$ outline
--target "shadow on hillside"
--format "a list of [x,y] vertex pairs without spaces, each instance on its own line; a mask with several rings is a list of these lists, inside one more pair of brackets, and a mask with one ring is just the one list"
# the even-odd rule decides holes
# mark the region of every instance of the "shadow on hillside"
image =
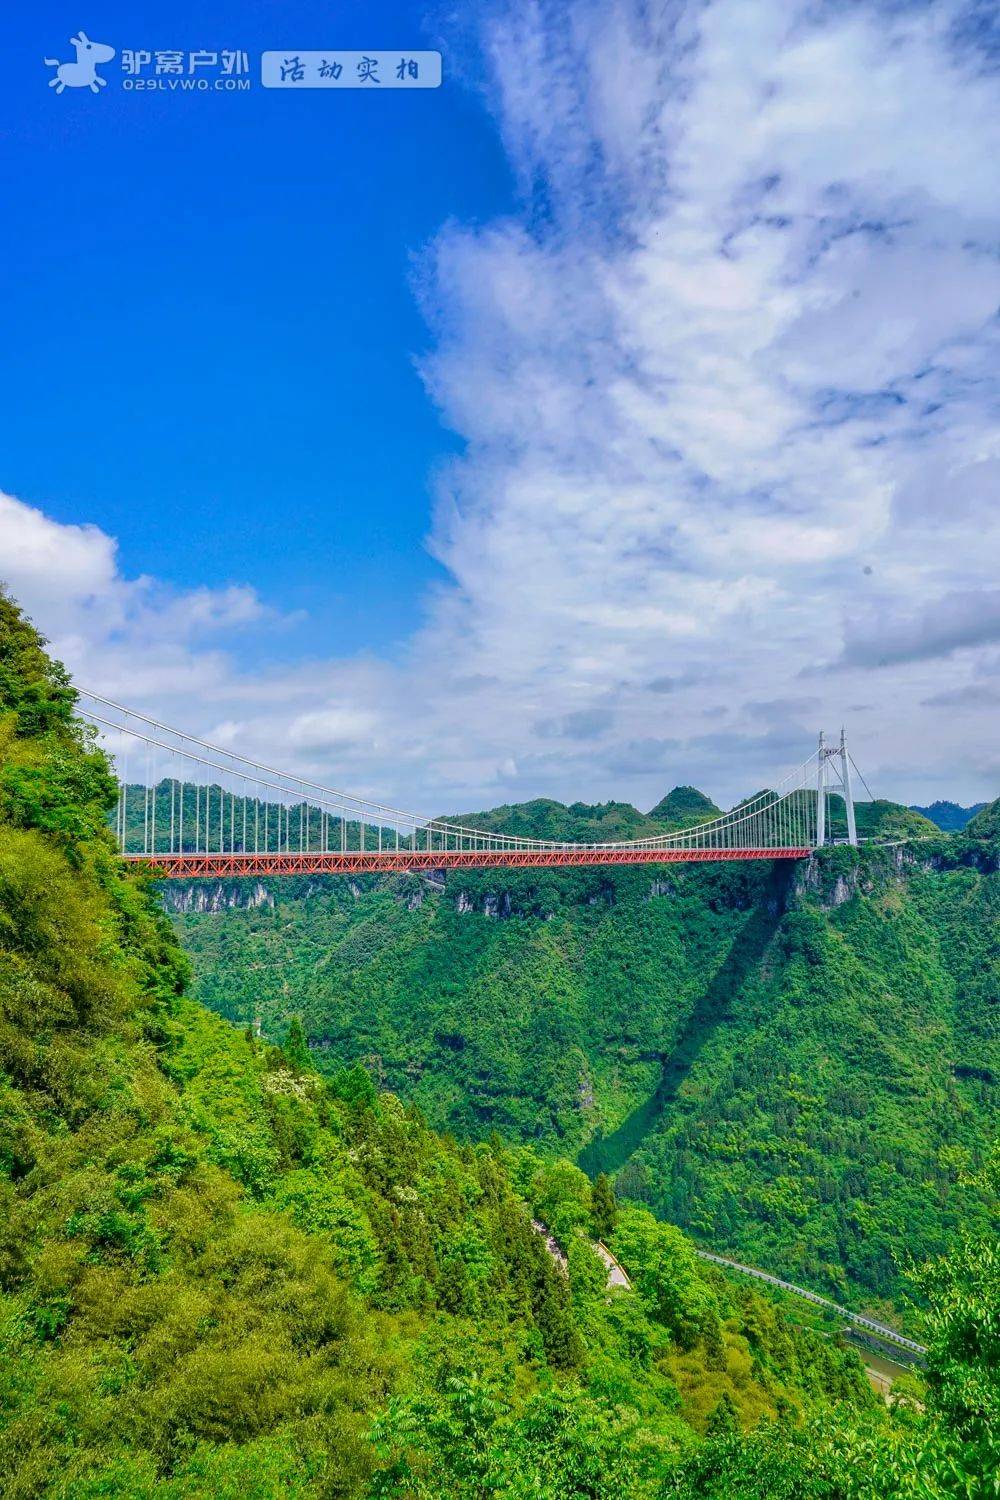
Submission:
[[727,956],[698,1000],[671,1053],[663,1058],[663,1073],[652,1095],[638,1106],[610,1136],[598,1135],[580,1151],[577,1164],[592,1177],[600,1172],[617,1173],[665,1113],[709,1038],[728,1013],[730,1004],[763,956],[786,909],[794,869],[783,861],[775,863],[763,899],[758,903],[731,946]]

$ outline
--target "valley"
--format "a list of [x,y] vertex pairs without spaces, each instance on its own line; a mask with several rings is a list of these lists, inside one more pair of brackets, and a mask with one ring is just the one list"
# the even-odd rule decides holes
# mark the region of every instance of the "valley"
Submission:
[[467,1140],[503,1139],[574,1157],[590,1173],[613,1173],[620,1193],[684,1228],[707,1247],[774,1271],[847,1303],[907,1319],[904,1262],[943,1252],[961,1223],[988,1227],[983,1200],[964,1179],[978,1167],[998,1126],[1000,1063],[997,926],[1000,879],[991,847],[937,836],[902,850],[829,848],[803,867],[684,868],[449,876],[445,881],[264,883],[216,914],[217,888],[168,888],[163,896],[194,967],[198,996],[228,1019],[277,1037],[297,1015],[321,1072],[361,1064],[378,1084],[417,1104],[430,1123]]

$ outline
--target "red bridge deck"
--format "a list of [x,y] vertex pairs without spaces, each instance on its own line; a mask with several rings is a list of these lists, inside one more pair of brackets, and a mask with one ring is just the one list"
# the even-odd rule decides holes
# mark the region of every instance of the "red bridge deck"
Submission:
[[458,869],[579,867],[584,866],[661,864],[665,863],[797,859],[807,857],[813,851],[807,846],[780,849],[760,848],[633,850],[565,849],[519,850],[428,850],[317,852],[125,854],[124,858],[161,878],[185,879],[427,871]]

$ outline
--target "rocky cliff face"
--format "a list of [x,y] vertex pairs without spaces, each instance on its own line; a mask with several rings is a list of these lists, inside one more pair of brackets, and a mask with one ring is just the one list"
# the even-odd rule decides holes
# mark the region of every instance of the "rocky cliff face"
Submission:
[[474,900],[467,890],[463,889],[458,892],[455,903],[457,912],[462,915],[478,911],[491,918],[508,918],[512,912],[511,892],[507,891],[496,893],[490,892]]
[[[914,842],[884,847],[864,846],[856,852],[842,845],[798,862],[779,904],[805,897],[818,899],[823,909],[835,909],[859,894],[864,895],[919,872],[933,872],[965,865],[985,874],[1000,868],[1000,850],[984,841],[953,841],[942,835],[942,841]],[[202,881],[165,883],[160,891],[163,907],[169,914],[212,914],[229,910],[274,907],[278,899],[298,899],[328,890],[339,877],[308,881],[284,895],[277,884],[258,881]],[[414,882],[399,883],[398,897],[411,911],[418,910],[430,891],[452,899],[459,914],[479,913],[499,921],[515,916],[548,916],[543,903],[521,880],[512,881],[511,888],[474,889],[441,872]],[[588,905],[615,905],[616,891],[614,880],[603,878],[580,899]],[[648,899],[669,898],[677,894],[676,876],[652,878],[648,888]],[[345,883],[355,901],[365,893],[353,879]],[[769,905],[776,899],[771,892]]]
[[883,847],[863,846],[856,853],[845,846],[829,849],[800,862],[796,869],[792,891],[793,898],[807,896],[818,898],[823,909],[835,909],[857,895],[866,895],[919,873],[936,873],[961,867],[974,869],[983,875],[1000,870],[1000,850],[984,841],[951,842],[944,838],[941,843],[916,841]]
[[233,909],[252,909],[275,905],[275,893],[259,881],[207,881],[165,884],[161,892],[163,908],[169,913],[216,913]]

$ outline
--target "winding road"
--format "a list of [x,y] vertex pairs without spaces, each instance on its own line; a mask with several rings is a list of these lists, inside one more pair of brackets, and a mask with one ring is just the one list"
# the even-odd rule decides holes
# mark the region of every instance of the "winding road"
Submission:
[[[853,1311],[798,1285],[761,1270],[696,1247],[694,1252],[703,1260],[761,1281],[804,1299],[821,1308],[829,1310],[868,1332],[919,1357],[927,1356],[927,1348],[885,1324]],[[605,1265],[608,1275],[608,1285],[630,1290],[633,1284],[619,1261],[602,1241],[591,1242],[591,1247]],[[565,1276],[569,1269],[566,1254],[543,1221],[532,1218],[532,1228],[544,1240],[547,1250]]]
[[698,1248],[696,1252],[701,1259],[762,1281],[798,1296],[818,1306],[832,1311],[859,1327],[897,1346],[904,1348],[918,1356],[926,1356],[926,1347],[882,1323],[852,1311],[813,1292],[771,1274]]

